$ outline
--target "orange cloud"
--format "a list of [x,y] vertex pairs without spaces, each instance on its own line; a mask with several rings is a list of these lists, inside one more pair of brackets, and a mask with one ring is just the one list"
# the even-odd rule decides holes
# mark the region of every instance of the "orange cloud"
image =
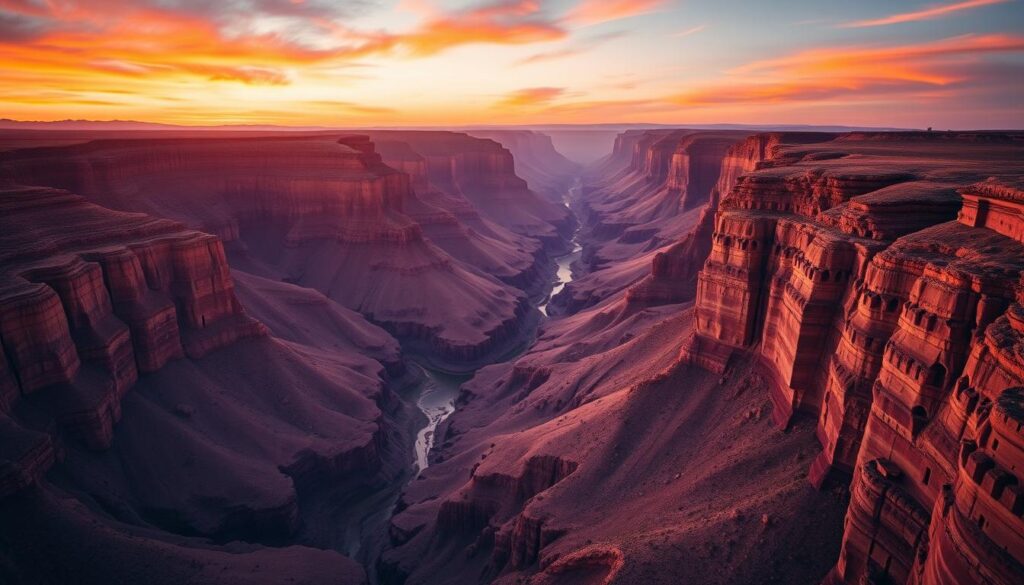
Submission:
[[[124,89],[125,95],[150,93],[155,100],[173,90],[180,92],[190,80],[270,86],[288,85],[302,72],[350,64],[369,56],[397,53],[415,57],[430,56],[456,46],[471,44],[522,44],[562,39],[567,33],[558,26],[541,18],[539,4],[532,0],[506,0],[448,14],[437,13],[409,32],[394,34],[384,32],[368,33],[349,30],[318,14],[305,21],[308,29],[322,36],[307,38],[279,32],[254,33],[252,27],[219,22],[221,13],[209,14],[200,11],[221,9],[200,6],[194,11],[164,9],[120,1],[38,3],[25,0],[0,0],[0,9],[30,23],[31,27],[18,21],[17,35],[0,34],[0,97],[22,94],[20,87],[50,88],[84,95],[107,89]],[[305,5],[292,8],[270,2],[277,11],[303,10]]]
[[533,54],[517,61],[515,65],[526,65],[555,60],[575,56],[581,54],[583,50],[576,48],[567,47],[561,49]]
[[956,12],[1008,2],[1010,0],[969,0],[952,4],[939,5],[921,10],[893,15],[877,19],[862,20],[841,24],[840,28],[854,28],[884,26],[895,24],[928,20],[940,18]]
[[567,21],[572,23],[587,26],[617,20],[652,12],[664,5],[667,0],[583,0],[573,9],[566,16]]
[[337,39],[347,42],[356,41],[346,49],[339,52],[351,58],[398,51],[411,56],[423,57],[435,55],[449,49],[464,45],[477,44],[519,45],[560,40],[568,34],[557,22],[543,17],[539,2],[532,0],[501,0],[478,7],[447,13],[421,0],[401,3],[400,7],[426,17],[425,21],[413,30],[402,33],[367,33],[351,29],[330,21],[319,21],[320,25],[332,31]]
[[500,106],[515,108],[533,108],[546,105],[557,99],[565,94],[565,88],[551,87],[536,87],[518,90],[509,94],[497,104]]
[[771,104],[798,101],[819,101],[842,96],[854,96],[860,99],[871,99],[883,95],[893,96],[962,82],[970,78],[973,60],[983,54],[1024,52],[1024,37],[1005,35],[969,35],[930,43],[884,47],[856,47],[815,49],[776,59],[758,61],[733,69],[728,77],[708,86],[691,90],[670,98],[677,104],[689,106],[710,106],[725,103]]

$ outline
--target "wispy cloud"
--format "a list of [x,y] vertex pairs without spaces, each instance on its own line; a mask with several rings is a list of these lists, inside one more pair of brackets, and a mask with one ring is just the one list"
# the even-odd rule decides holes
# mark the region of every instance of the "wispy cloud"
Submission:
[[571,57],[581,55],[602,44],[622,37],[625,33],[618,31],[614,31],[582,39],[573,39],[571,45],[560,47],[530,55],[519,60],[514,63],[517,66],[528,65]]
[[525,108],[545,106],[566,94],[566,89],[558,87],[535,87],[521,89],[508,94],[496,104],[501,107],[520,108]]
[[516,61],[515,65],[527,65],[570,57],[580,55],[586,51],[582,48],[566,47],[554,50],[536,53]]
[[841,28],[858,28],[884,26],[903,23],[930,20],[944,17],[957,12],[999,4],[1005,3],[1011,0],[968,0],[951,4],[937,5],[915,11],[895,14],[886,17],[848,22],[838,25]]
[[700,25],[694,26],[681,31],[674,34],[671,36],[678,38],[687,37],[696,34],[705,30],[708,28],[708,24],[702,24]]
[[583,0],[567,13],[566,19],[569,23],[587,26],[618,20],[653,12],[665,5],[667,0]]

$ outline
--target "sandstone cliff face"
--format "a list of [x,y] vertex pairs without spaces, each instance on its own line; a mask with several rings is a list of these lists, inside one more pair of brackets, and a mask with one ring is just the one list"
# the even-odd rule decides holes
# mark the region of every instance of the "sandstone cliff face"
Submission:
[[8,188],[1,193],[3,236],[0,242],[0,264],[3,268],[3,292],[0,304],[0,333],[5,361],[1,375],[5,379],[7,412],[13,409],[11,389],[51,414],[64,431],[78,437],[91,448],[109,447],[113,425],[120,416],[120,401],[141,373],[156,372],[169,361],[187,354],[196,359],[245,337],[264,335],[262,325],[246,316],[234,295],[223,247],[215,237],[185,229],[182,225],[137,214],[112,213],[65,191],[41,188]]
[[[676,189],[684,200],[684,208],[706,201],[695,226],[676,243],[658,252],[653,259],[650,275],[630,289],[628,298],[634,303],[644,305],[691,300],[696,293],[696,278],[712,248],[716,214],[722,197],[730,192],[743,175],[756,169],[760,162],[773,158],[782,140],[811,142],[828,139],[828,134],[756,134],[737,142],[736,137],[713,134],[708,141],[698,134],[685,137],[678,147],[670,168]],[[718,155],[724,142],[729,145],[723,157]],[[709,181],[717,177],[717,181],[711,188],[707,187]],[[688,152],[694,149],[700,156],[691,157]],[[690,164],[692,157],[701,160],[699,164]]]
[[[974,489],[990,466],[975,472],[977,462],[990,459],[964,452],[960,441],[985,442],[991,432],[981,427],[990,407],[1007,388],[1020,385],[1024,371],[1010,316],[1016,314],[1015,287],[1024,265],[1024,248],[1020,247],[1019,138],[1009,135],[852,135],[797,146],[778,141],[771,156],[739,181],[718,207],[712,250],[699,277],[694,336],[681,354],[684,360],[723,373],[739,355],[753,355],[771,376],[774,419],[785,426],[797,411],[808,412],[818,420],[818,437],[824,449],[809,469],[812,484],[853,477],[843,545],[831,581],[853,583],[889,580],[896,583],[1015,582],[1021,574],[1019,539],[1024,522],[993,507],[987,516],[974,502],[998,500],[1017,479],[996,472],[986,488]],[[1000,367],[978,366],[989,359],[986,349],[998,345]],[[1005,443],[1020,442],[1019,429],[1010,424]],[[944,157],[950,148],[963,155],[954,168]],[[981,372],[993,372],[992,384],[974,382]]]
[[563,204],[567,192],[576,177],[583,171],[579,164],[569,160],[556,150],[550,136],[536,131],[524,130],[472,130],[467,133],[475,137],[493,140],[509,150],[513,156],[516,174],[525,180],[530,188],[556,204]]
[[375,140],[400,141],[406,143],[425,160],[427,178],[434,187],[447,194],[468,201],[484,217],[518,234],[543,241],[553,252],[562,249],[572,229],[571,215],[561,204],[540,196],[529,189],[525,180],[516,174],[516,163],[511,152],[495,141],[452,132],[429,132],[375,131],[368,134]]
[[[367,136],[316,135],[95,141],[71,146],[16,150],[1,155],[0,170],[13,181],[66,188],[112,208],[143,211],[178,220],[228,238],[233,261],[246,269],[317,289],[373,320],[407,342],[409,349],[444,364],[480,362],[518,342],[528,317],[527,297],[515,287],[529,288],[537,282],[547,259],[536,242],[480,222],[463,227],[455,214],[442,207],[450,201],[421,201],[409,182],[422,186],[443,176],[448,184],[457,185],[468,215],[486,211],[505,216],[498,208],[532,195],[513,172],[511,155],[494,143],[449,133],[427,133],[434,137],[421,139],[434,150],[399,153],[392,159],[410,175],[387,166]],[[536,218],[532,228],[557,240],[557,228]],[[444,242],[440,247],[425,236],[425,230]],[[460,307],[456,313],[442,312],[441,307]],[[504,283],[486,273],[492,267]],[[459,250],[454,258],[443,249]]]

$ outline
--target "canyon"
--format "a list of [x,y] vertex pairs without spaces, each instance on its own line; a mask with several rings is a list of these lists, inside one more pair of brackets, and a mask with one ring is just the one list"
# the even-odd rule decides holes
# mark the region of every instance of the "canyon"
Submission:
[[606,157],[584,165],[561,156],[551,136],[537,129],[258,131],[0,129],[0,582],[281,583],[787,583],[1012,584],[1024,577],[1024,134],[1014,132],[835,132],[652,128],[621,131]]

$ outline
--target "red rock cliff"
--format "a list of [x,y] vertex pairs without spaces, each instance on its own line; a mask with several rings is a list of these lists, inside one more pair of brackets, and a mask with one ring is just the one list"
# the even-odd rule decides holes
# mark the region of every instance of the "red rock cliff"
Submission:
[[[317,289],[350,308],[357,310],[409,343],[410,349],[444,362],[479,361],[517,341],[527,310],[524,294],[444,252],[424,237],[423,228],[405,212],[407,206],[420,204],[414,198],[409,176],[386,165],[367,136],[312,135],[209,138],[100,140],[71,146],[16,150],[0,155],[0,170],[13,181],[66,188],[102,204],[119,209],[143,211],[170,218],[239,240],[232,248],[243,264],[256,262],[279,278]],[[512,171],[511,155],[494,143],[448,133],[426,133],[455,141],[456,146],[433,156],[446,157],[443,165],[456,180],[481,187],[472,191],[478,200],[488,199],[493,188],[502,191],[493,198],[512,206],[517,196],[529,192]],[[509,281],[527,280],[537,260],[526,251],[519,255],[514,242],[498,242],[508,256],[490,263],[503,265]],[[420,185],[432,167],[428,158],[410,155],[401,161]]]
[[431,185],[443,192],[469,201],[481,215],[519,234],[541,240],[554,250],[558,250],[571,231],[570,214],[563,206],[537,194],[529,189],[525,180],[516,174],[516,163],[510,151],[495,141],[452,132],[432,132],[374,131],[369,134],[375,140],[401,141],[407,144],[425,160],[427,177]]
[[[853,476],[843,546],[830,580],[849,583],[892,581],[897,583],[1014,582],[1020,577],[1022,518],[997,506],[983,512],[981,503],[1011,497],[1001,487],[1018,483],[1008,474],[983,475],[994,468],[984,456],[965,454],[958,444],[1019,443],[1019,426],[1012,422],[1000,442],[984,423],[991,404],[1024,378],[1024,362],[1013,324],[1021,292],[1014,290],[1024,266],[1024,250],[1020,243],[1020,139],[1004,134],[921,135],[865,134],[797,146],[776,145],[771,157],[741,179],[721,203],[716,219],[712,251],[699,277],[695,335],[681,354],[687,362],[725,372],[733,353],[756,355],[772,378],[775,420],[784,425],[797,410],[807,412],[818,419],[818,437],[824,448],[809,472],[812,483]],[[958,152],[958,167],[952,173],[945,153]]]
[[4,358],[0,372],[4,411],[10,411],[22,399],[49,413],[61,428],[93,448],[109,446],[113,427],[120,415],[120,400],[142,373],[157,371],[172,359],[188,356],[197,358],[244,337],[264,335],[264,327],[246,316],[236,298],[221,242],[213,236],[186,229],[176,222],[103,209],[67,192],[42,188],[9,188],[0,193],[2,233],[0,255],[3,282],[0,297],[0,337]]

